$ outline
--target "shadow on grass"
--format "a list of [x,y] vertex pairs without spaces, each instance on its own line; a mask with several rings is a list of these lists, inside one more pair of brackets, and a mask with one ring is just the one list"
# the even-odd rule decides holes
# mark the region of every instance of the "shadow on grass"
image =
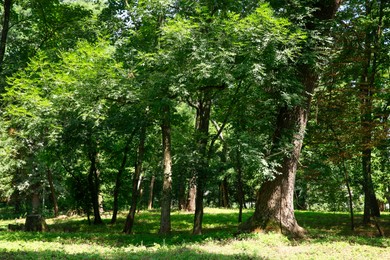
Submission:
[[179,259],[253,259],[253,256],[242,254],[225,255],[206,252],[201,250],[183,247],[176,249],[171,249],[165,248],[160,250],[131,252],[119,251],[104,255],[97,253],[84,253],[68,254],[65,252],[53,250],[43,250],[39,252],[31,251],[25,251],[21,250],[16,252],[0,252],[0,259],[9,259],[7,260],[19,259],[23,260],[28,259],[174,259],[172,258]]
[[[390,239],[386,237],[379,237],[379,232],[374,224],[364,226],[362,223],[362,214],[356,214],[354,218],[355,228],[354,230],[351,229],[350,216],[348,213],[332,212],[311,212],[299,211],[295,213],[298,223],[308,231],[308,240],[311,242],[321,243],[328,242],[347,242],[351,244],[365,245],[379,247],[390,247]],[[378,221],[385,234],[390,234],[390,215],[385,213],[378,220]]]
[[[109,224],[110,219],[104,219],[105,225],[96,226],[88,224],[87,220],[78,218],[56,219],[49,220],[53,223],[49,225],[50,231],[45,233],[14,232],[0,231],[0,241],[29,241],[60,242],[64,244],[95,244],[109,246],[115,248],[125,247],[129,245],[150,247],[156,244],[163,246],[186,245],[212,240],[227,241],[233,238],[238,226],[237,220],[238,212],[231,210],[210,212],[206,212],[204,216],[203,229],[203,235],[192,236],[193,214],[178,212],[173,212],[171,217],[172,225],[172,233],[168,235],[158,235],[160,216],[159,211],[142,211],[135,216],[134,234],[128,235],[121,233],[124,225],[126,214],[119,214],[117,223],[113,225]],[[296,211],[296,217],[299,224],[309,231],[307,239],[296,243],[348,242],[346,243],[382,247],[390,246],[390,238],[375,238],[375,228],[369,227],[359,227],[355,232],[350,231],[349,217],[348,213],[333,213]],[[390,234],[390,214],[384,214],[380,221],[385,228],[385,234]],[[252,215],[252,211],[245,211],[243,217],[244,221]],[[359,214],[356,218],[356,223],[362,220]]]

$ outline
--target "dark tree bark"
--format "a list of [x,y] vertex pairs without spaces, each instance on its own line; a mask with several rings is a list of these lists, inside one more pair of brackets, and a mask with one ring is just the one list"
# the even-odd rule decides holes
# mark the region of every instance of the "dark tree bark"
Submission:
[[171,230],[171,222],[170,218],[171,208],[172,186],[172,169],[171,146],[171,130],[170,109],[169,105],[165,105],[163,109],[163,121],[161,126],[162,132],[163,161],[163,185],[161,203],[161,216],[160,227],[159,234],[168,234]]
[[207,146],[209,138],[209,126],[211,110],[211,101],[210,94],[207,90],[202,94],[202,98],[198,101],[196,123],[196,142],[198,154],[196,169],[196,191],[195,208],[194,221],[193,234],[202,234],[203,208],[204,189],[206,180],[207,180],[208,162]]
[[103,224],[103,222],[100,215],[99,196],[100,188],[100,173],[97,167],[97,157],[98,155],[96,151],[91,151],[90,154],[90,163],[91,163],[89,172],[88,177],[88,185],[89,187],[92,204],[94,216],[94,220],[93,224],[98,225]]
[[[284,107],[280,109],[276,125],[276,129],[274,135],[274,144],[278,145],[278,139],[284,136],[290,136],[292,133],[292,150],[290,155],[284,157],[279,170],[280,174],[276,175],[274,179],[263,182],[257,195],[254,215],[240,226],[240,230],[245,232],[274,230],[297,237],[303,236],[305,232],[298,224],[295,218],[293,200],[296,172],[309,112],[311,99],[318,80],[318,76],[314,68],[309,64],[299,64],[297,68],[298,73],[298,77],[302,84],[306,93],[305,100],[302,104],[292,108]],[[314,20],[307,21],[306,28],[310,30],[316,29],[316,24],[315,19],[322,20],[333,19],[341,0],[328,0],[326,1],[318,1],[314,4],[317,10],[313,15]],[[307,51],[311,52],[310,47]]]
[[10,13],[11,15],[12,0],[4,0],[4,6],[3,4],[4,10],[3,19],[1,35],[0,44],[0,72],[1,72],[3,68],[3,64],[6,48],[7,38],[9,29]]
[[[380,212],[375,193],[372,180],[372,169],[371,165],[372,159],[372,151],[373,143],[372,136],[374,124],[373,117],[373,98],[375,81],[378,67],[378,60],[379,42],[382,29],[383,11],[383,1],[380,1],[378,25],[374,32],[369,27],[366,31],[365,40],[364,60],[361,81],[359,85],[360,95],[360,111],[361,115],[362,143],[362,167],[363,179],[364,201],[364,210],[363,223],[368,225],[371,216],[378,217],[380,216]],[[365,5],[366,11],[366,16],[368,17],[372,16],[372,2],[367,0],[366,1]]]
[[266,231],[273,230],[299,237],[304,235],[304,230],[297,224],[294,213],[293,202],[295,179],[295,175],[301,149],[303,136],[307,120],[307,111],[309,110],[302,107],[297,107],[293,110],[287,108],[281,109],[278,117],[276,135],[281,136],[288,131],[293,130],[296,122],[300,128],[294,136],[293,145],[293,150],[291,155],[285,157],[279,170],[280,174],[276,175],[274,179],[266,181],[261,185],[260,189],[257,193],[254,215],[246,222],[241,225],[241,230],[248,231]]
[[150,182],[149,191],[148,210],[154,209],[153,208],[154,192],[155,175],[154,174],[151,178]]
[[242,170],[241,157],[239,148],[237,148],[236,155],[236,162],[237,182],[237,198],[239,205],[239,210],[238,223],[242,223],[242,214],[244,203],[244,194],[242,176]]
[[225,178],[221,181],[219,188],[220,194],[220,207],[227,208],[229,208],[229,199],[228,186],[227,177],[223,177]]
[[135,128],[125,146],[123,151],[123,155],[121,165],[117,172],[115,185],[113,197],[114,197],[113,206],[113,213],[110,224],[111,223],[112,224],[116,223],[117,218],[118,206],[118,199],[119,193],[121,186],[122,176],[126,166],[127,162],[128,154],[130,147],[130,145],[132,141],[136,131]]
[[57,217],[58,217],[59,213],[59,211],[57,199],[55,192],[55,190],[53,180],[53,175],[51,170],[49,168],[47,171],[47,176],[50,188],[51,199],[52,199],[53,204],[53,208],[54,216]]
[[132,198],[130,210],[127,216],[123,232],[127,234],[131,234],[134,222],[136,209],[137,205],[137,202],[139,195],[138,185],[140,177],[141,177],[143,160],[145,151],[146,130],[146,126],[144,124],[141,129],[139,144],[138,146],[135,167],[135,171],[133,176],[132,189]]

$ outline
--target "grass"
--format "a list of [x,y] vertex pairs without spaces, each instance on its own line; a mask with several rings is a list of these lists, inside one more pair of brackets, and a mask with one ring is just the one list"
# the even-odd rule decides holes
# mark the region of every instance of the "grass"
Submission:
[[[24,219],[0,220],[0,259],[173,259],[313,259],[390,259],[390,238],[379,238],[375,226],[358,226],[354,232],[350,231],[348,214],[342,213],[296,212],[296,216],[300,224],[308,230],[308,236],[301,240],[291,240],[280,234],[271,233],[267,234],[249,234],[233,236],[237,229],[237,211],[222,209],[205,209],[203,235],[195,236],[191,235],[193,215],[181,212],[172,212],[172,234],[166,236],[158,235],[160,213],[156,211],[142,211],[136,215],[134,234],[126,235],[121,233],[125,219],[125,214],[120,214],[116,225],[109,225],[109,215],[105,218],[106,225],[100,226],[89,226],[85,218],[77,217],[62,217],[54,219],[46,219],[51,231],[44,233],[14,232],[6,231],[8,224],[23,223]],[[390,214],[383,214],[379,222],[386,234],[390,234]],[[253,212],[248,210],[244,212],[244,219],[248,218]],[[361,223],[361,215],[357,215],[355,223]]]

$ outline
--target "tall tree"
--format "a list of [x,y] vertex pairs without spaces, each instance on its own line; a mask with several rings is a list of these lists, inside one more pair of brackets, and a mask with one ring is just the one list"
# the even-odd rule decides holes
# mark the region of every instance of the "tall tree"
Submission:
[[4,0],[3,9],[3,17],[1,34],[0,45],[0,72],[1,72],[5,54],[6,48],[7,38],[9,29],[10,19],[11,10],[12,4],[12,0]]
[[134,168],[134,171],[132,183],[132,191],[131,206],[128,214],[126,220],[123,232],[131,235],[134,223],[137,204],[139,197],[139,182],[141,177],[143,161],[144,160],[145,148],[146,132],[147,128],[144,122],[140,129],[138,149],[137,148],[136,160]]
[[[302,236],[305,230],[299,226],[295,218],[293,200],[296,171],[297,168],[310,108],[311,99],[318,82],[318,73],[315,67],[316,60],[309,61],[297,63],[296,72],[296,76],[303,88],[302,96],[303,100],[299,105],[281,107],[277,117],[276,126],[273,139],[274,148],[280,145],[280,142],[287,137],[291,143],[291,149],[290,153],[281,159],[280,174],[276,175],[274,178],[263,183],[257,193],[255,209],[254,215],[239,228],[244,231],[264,230],[271,228],[296,236]],[[342,0],[328,0],[326,1],[314,1],[310,7],[315,10],[310,17],[307,17],[304,23],[309,35],[317,31],[322,33],[318,21],[322,22],[333,19]],[[311,39],[312,44],[308,43],[304,51],[305,55],[313,56],[315,47],[313,39]],[[285,9],[293,8],[295,2],[289,3],[282,1]]]

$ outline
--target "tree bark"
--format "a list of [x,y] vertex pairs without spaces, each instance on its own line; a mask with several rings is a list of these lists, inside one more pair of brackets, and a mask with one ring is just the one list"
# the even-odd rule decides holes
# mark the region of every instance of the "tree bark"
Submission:
[[154,174],[151,178],[150,183],[149,192],[148,209],[148,210],[152,210],[153,208],[154,192],[155,175]]
[[138,196],[139,196],[138,186],[139,180],[141,176],[143,160],[145,151],[146,130],[146,126],[144,124],[141,129],[140,138],[140,139],[137,152],[134,175],[133,174],[132,191],[132,198],[130,210],[127,216],[123,232],[127,234],[131,234],[134,222],[136,209],[137,205]]
[[198,154],[197,163],[195,167],[196,171],[196,181],[197,187],[196,191],[195,208],[194,221],[193,234],[202,234],[203,208],[204,189],[206,180],[207,179],[208,163],[207,145],[209,137],[209,126],[211,111],[211,98],[209,97],[210,93],[207,91],[205,91],[202,96],[203,96],[198,102],[197,110],[196,131],[195,131],[197,146],[197,150]]
[[165,105],[163,109],[163,121],[161,126],[162,132],[163,161],[163,185],[161,203],[161,216],[160,227],[159,234],[168,234],[171,230],[171,222],[170,218],[171,208],[172,186],[172,169],[171,146],[171,130],[170,109],[169,105]]
[[[220,185],[221,199],[221,206],[225,208],[227,208],[230,206],[229,199],[229,193],[228,186],[227,177],[225,176],[222,181]],[[222,162],[221,172],[224,172],[226,175],[227,154],[228,148],[226,143],[223,139],[222,135],[221,134],[220,138],[223,143],[222,142],[223,147],[221,157],[221,164]]]
[[223,180],[221,182],[219,187],[220,193],[220,206],[224,208],[229,208],[229,199],[228,186],[227,177],[225,176]]
[[52,172],[49,168],[47,171],[47,176],[50,188],[51,197],[53,204],[53,212],[55,217],[58,217],[59,213],[58,203],[57,200],[56,196],[55,191],[53,180]]
[[[383,16],[383,4],[381,0],[379,11],[378,28],[373,32],[371,28],[366,29],[365,41],[364,60],[361,81],[359,85],[360,95],[360,110],[361,114],[362,144],[362,169],[363,179],[364,201],[364,209],[363,224],[369,224],[371,216],[378,217],[380,216],[380,212],[375,193],[372,180],[372,169],[371,165],[372,159],[372,147],[373,119],[373,91],[378,67],[377,62],[377,58],[379,49],[379,41],[381,33],[381,27]],[[365,6],[366,10],[366,16],[368,17],[372,16],[372,5],[371,1],[366,0]]]
[[298,224],[295,218],[293,204],[293,200],[296,170],[302,145],[303,137],[308,115],[308,109],[301,107],[297,107],[292,110],[287,108],[281,109],[278,118],[276,135],[281,136],[287,132],[294,129],[295,123],[299,125],[299,130],[294,134],[293,145],[293,150],[291,155],[284,158],[279,171],[280,173],[271,180],[266,181],[261,185],[260,189],[257,193],[254,215],[246,222],[241,225],[240,229],[243,231],[276,231],[298,237],[304,236],[304,230]]
[[110,224],[111,223],[112,224],[116,223],[118,210],[118,199],[119,193],[121,186],[122,176],[126,166],[127,162],[128,154],[130,147],[130,145],[133,139],[135,132],[135,128],[125,146],[123,151],[123,155],[121,165],[117,172],[115,185],[113,197],[114,197],[113,206],[113,213]]
[[242,223],[242,214],[244,203],[244,194],[243,187],[242,174],[242,170],[241,157],[239,148],[237,148],[236,155],[236,159],[237,183],[237,197],[239,205],[239,210],[238,223]]
[[88,177],[88,182],[90,193],[92,204],[94,216],[94,220],[93,224],[98,225],[103,224],[100,214],[99,196],[100,182],[99,178],[100,173],[98,169],[96,164],[97,162],[97,152],[95,151],[91,151],[90,154],[90,163],[91,163],[89,172]]
[[[298,78],[304,88],[305,100],[300,105],[290,108],[286,106],[281,108],[278,115],[274,137],[274,145],[278,145],[278,140],[284,136],[292,136],[292,149],[291,154],[283,158],[279,172],[273,179],[263,182],[257,194],[254,215],[239,227],[241,231],[265,231],[272,230],[277,231],[297,237],[303,237],[305,232],[304,229],[299,226],[295,218],[293,203],[294,188],[295,184],[296,171],[301,150],[309,112],[311,100],[315,87],[317,86],[318,76],[314,68],[308,63],[302,63],[297,65]],[[328,0],[326,1],[316,1],[314,5],[317,9],[313,14],[313,19],[307,20],[306,27],[309,30],[316,30],[316,24],[315,19],[324,20],[333,19],[336,12],[342,0]],[[310,47],[306,50],[309,52],[313,51]]]
[[196,177],[197,176],[192,176],[190,180],[189,181],[189,186],[188,190],[186,207],[186,211],[190,212],[194,212],[195,210],[196,191],[197,190]]
[[11,15],[12,0],[4,0],[4,6],[3,4],[4,10],[3,19],[1,35],[0,44],[0,72],[2,71],[3,67],[3,63],[5,55],[7,39],[9,29],[10,13]]

